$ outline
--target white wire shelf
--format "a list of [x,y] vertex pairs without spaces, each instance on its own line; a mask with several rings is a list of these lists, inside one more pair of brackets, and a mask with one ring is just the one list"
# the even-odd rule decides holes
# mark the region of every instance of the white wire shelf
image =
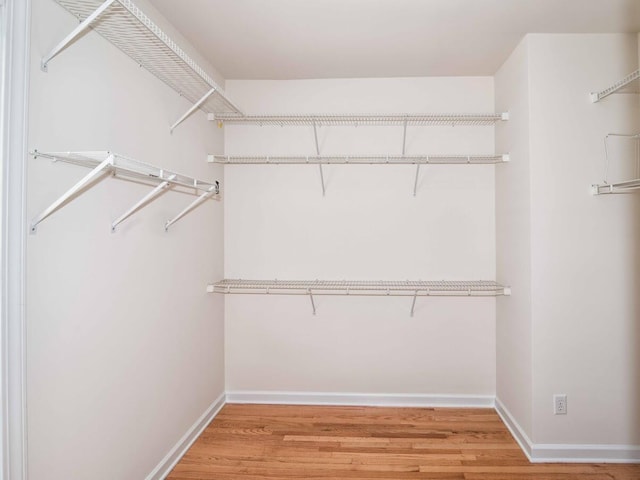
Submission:
[[42,59],[42,67],[46,72],[48,63],[75,40],[87,28],[93,29],[142,66],[191,102],[193,106],[171,128],[172,130],[198,108],[207,113],[215,115],[222,114],[226,116],[242,115],[242,111],[227,97],[224,92],[202,68],[192,59],[164,32],[155,24],[130,0],[54,0],[80,20],[80,24],[46,56]]
[[210,162],[228,165],[255,164],[283,165],[290,164],[374,164],[379,165],[394,164],[457,164],[461,165],[476,164],[496,164],[509,161],[509,154],[502,155],[374,155],[364,155],[346,156],[342,155],[332,156],[243,156],[221,155],[210,155]]
[[[208,155],[208,162],[215,163],[226,165],[312,165],[318,164],[323,196],[326,192],[322,165],[330,164],[347,165],[367,164],[386,165],[416,165],[415,177],[413,184],[413,195],[416,196],[421,165],[430,165],[445,164],[452,165],[493,164],[506,163],[510,159],[508,154],[501,155],[387,155],[325,156],[320,155],[312,156],[241,156],[219,155]],[[316,138],[316,147],[319,151]]]
[[618,194],[631,193],[640,191],[640,179],[631,180],[614,183],[606,183],[596,184],[592,185],[592,195],[613,194]]
[[232,124],[290,126],[408,126],[452,126],[456,125],[467,126],[482,126],[493,125],[497,122],[508,120],[508,113],[492,113],[488,114],[344,114],[340,115],[318,114],[276,115],[246,115],[242,116],[223,114],[215,116],[221,124]]
[[333,280],[263,280],[225,279],[213,285],[215,293],[232,294],[262,294],[307,295],[311,292],[316,295],[343,295],[420,296],[487,296],[510,295],[508,288],[493,281],[480,280],[476,281],[359,281]]
[[81,166],[93,169],[84,177],[32,220],[30,228],[31,233],[35,233],[39,224],[89,187],[102,176],[109,173],[116,177],[120,177],[141,182],[156,187],[147,194],[119,217],[112,222],[111,227],[112,233],[119,224],[150,203],[166,190],[176,186],[197,196],[186,208],[165,223],[165,230],[209,198],[219,194],[219,182],[204,181],[142,162],[122,155],[107,151],[61,152],[41,152],[36,150],[32,152],[34,158],[41,157]]
[[640,93],[640,69],[639,69],[604,90],[598,92],[594,92],[590,94],[591,101],[594,103],[603,99],[612,94],[629,93],[637,94]]
[[511,294],[511,289],[492,281],[481,280],[477,281],[368,281],[304,280],[259,280],[225,279],[209,287],[208,291],[221,294],[260,294],[283,295],[309,295],[314,315],[316,311],[314,295],[386,296],[398,296],[413,297],[411,312],[413,317],[417,297],[436,296],[491,297],[507,295]]
[[628,180],[616,181],[610,181],[609,177],[611,168],[612,159],[610,153],[609,141],[612,139],[618,139],[635,142],[635,177],[640,176],[640,134],[627,134],[609,133],[604,138],[605,161],[604,176],[602,183],[591,185],[591,191],[593,195],[614,194],[625,194],[640,191],[640,178],[636,178]]

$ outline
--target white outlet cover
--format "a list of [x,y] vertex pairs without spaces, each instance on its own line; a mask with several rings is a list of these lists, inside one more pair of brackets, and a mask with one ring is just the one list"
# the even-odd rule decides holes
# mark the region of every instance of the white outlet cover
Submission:
[[553,396],[554,404],[554,415],[567,415],[567,394],[557,394]]

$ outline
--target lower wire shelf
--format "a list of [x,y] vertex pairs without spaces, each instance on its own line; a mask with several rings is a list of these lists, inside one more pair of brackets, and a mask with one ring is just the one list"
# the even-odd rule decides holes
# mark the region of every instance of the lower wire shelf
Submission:
[[399,296],[414,297],[410,313],[413,317],[416,297],[435,296],[492,297],[510,295],[511,289],[494,281],[481,280],[473,281],[366,281],[306,280],[264,280],[224,279],[210,286],[209,291],[213,293],[228,294],[261,294],[284,295],[306,295],[310,297],[314,315],[316,311],[314,299],[314,295],[388,296]]

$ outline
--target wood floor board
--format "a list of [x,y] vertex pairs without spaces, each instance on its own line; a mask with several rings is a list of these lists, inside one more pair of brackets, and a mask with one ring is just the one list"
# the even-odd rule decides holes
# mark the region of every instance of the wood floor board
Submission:
[[168,480],[265,480],[322,479],[395,480],[414,479],[465,480],[640,480],[640,465],[597,464],[530,464],[495,412],[489,409],[302,406],[227,404],[168,476]]

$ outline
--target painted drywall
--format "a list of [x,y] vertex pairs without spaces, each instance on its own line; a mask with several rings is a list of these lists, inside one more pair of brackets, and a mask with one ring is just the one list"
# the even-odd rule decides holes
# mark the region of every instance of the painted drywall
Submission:
[[[274,279],[365,279],[374,280],[439,279],[493,279],[495,275],[494,166],[430,166],[421,168],[417,196],[413,197],[415,166],[325,166],[326,196],[322,196],[318,166],[225,166],[225,275],[229,278]],[[226,371],[228,391],[254,391],[394,393],[495,394],[495,298],[442,298],[418,299],[414,318],[409,316],[412,298],[316,297],[317,315],[313,316],[309,297],[226,296]],[[493,112],[493,78],[439,78],[278,81],[227,81],[227,91],[250,113],[304,113]],[[225,153],[233,155],[315,154],[313,131],[310,127],[225,126]],[[494,127],[408,127],[406,153],[494,153]],[[319,142],[321,154],[396,154],[402,151],[402,127],[320,127]]]
[[[637,133],[640,129],[640,108],[635,95],[613,95],[595,104],[590,103],[589,92],[604,88],[638,68],[637,35],[533,35],[529,37],[531,177],[531,287],[533,318],[533,442],[540,443],[640,444],[640,295],[640,257],[638,247],[640,235],[640,197],[633,195],[591,196],[589,185],[602,182],[605,175],[603,139],[607,133]],[[609,172],[609,181],[635,177],[634,155],[615,154]],[[552,397],[556,393],[568,394],[568,415],[554,416]]]
[[531,305],[531,210],[529,139],[530,122],[529,87],[529,52],[528,37],[524,38],[495,76],[495,104],[497,110],[509,110],[510,120],[496,127],[496,148],[501,151],[509,152],[511,161],[502,168],[496,168],[496,265],[498,278],[508,279],[513,287],[512,295],[496,303],[496,396],[508,411],[516,418],[527,435],[531,435],[532,423],[532,328]]
[[[116,233],[110,233],[110,223],[151,189],[147,186],[106,177],[39,225],[37,234],[28,238],[27,262],[28,440],[29,478],[34,479],[144,479],[224,390],[223,345],[223,299],[205,293],[207,283],[223,274],[222,202],[208,201],[164,233],[163,223],[193,200],[194,196],[170,191],[122,224]],[[39,69],[40,58],[77,25],[77,20],[51,0],[33,0],[29,145],[44,151],[109,150],[210,181],[222,177],[222,170],[206,164],[206,152],[223,148],[223,134],[198,111],[170,136],[168,126],[191,106],[184,99],[94,32],[89,32],[52,61],[46,74]],[[28,158],[28,216],[33,217],[89,172],[83,167]]]

